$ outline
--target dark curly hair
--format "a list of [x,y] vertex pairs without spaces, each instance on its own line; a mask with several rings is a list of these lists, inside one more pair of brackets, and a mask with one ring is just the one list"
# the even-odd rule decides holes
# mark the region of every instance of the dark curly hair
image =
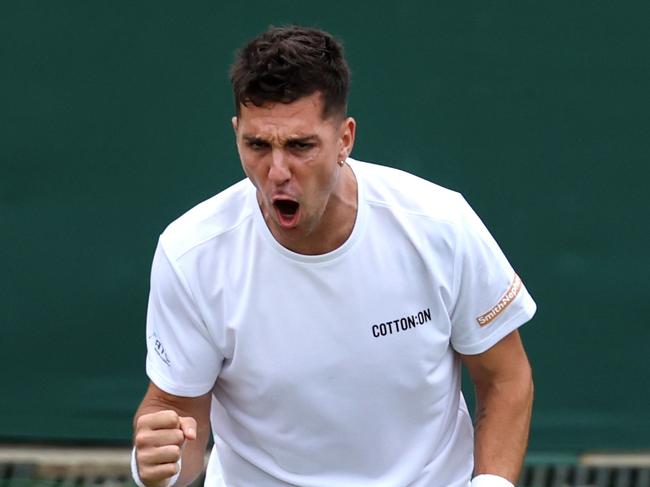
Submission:
[[250,103],[258,107],[270,102],[290,103],[318,91],[322,93],[324,101],[323,118],[328,118],[332,115],[346,116],[350,76],[342,45],[330,34],[321,30],[296,26],[272,27],[243,46],[237,53],[235,61],[230,70],[230,79],[232,84],[237,115],[240,115],[241,106]]

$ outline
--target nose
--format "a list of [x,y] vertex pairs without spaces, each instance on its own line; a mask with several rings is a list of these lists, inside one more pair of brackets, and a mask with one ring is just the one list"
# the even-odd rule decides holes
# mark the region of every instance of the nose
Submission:
[[291,170],[285,157],[282,150],[274,149],[271,154],[271,163],[269,168],[268,177],[270,181],[279,186],[288,181],[291,177]]

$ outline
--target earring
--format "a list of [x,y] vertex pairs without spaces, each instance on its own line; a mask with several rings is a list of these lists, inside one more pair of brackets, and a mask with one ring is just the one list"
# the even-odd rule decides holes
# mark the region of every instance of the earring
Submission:
[[338,160],[337,162],[340,167],[343,167],[344,165],[344,161],[342,160]]

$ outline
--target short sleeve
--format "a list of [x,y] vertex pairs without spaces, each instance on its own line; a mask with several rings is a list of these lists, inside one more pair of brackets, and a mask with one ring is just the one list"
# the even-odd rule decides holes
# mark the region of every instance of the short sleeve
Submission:
[[456,300],[451,313],[451,343],[454,349],[463,354],[472,355],[484,352],[510,333],[532,318],[536,310],[536,305],[520,278],[513,269],[498,245],[480,219],[466,202],[462,200],[454,262],[454,276],[453,280]]
[[179,396],[195,397],[206,393],[211,390],[220,371],[223,357],[214,343],[193,299],[190,291],[180,271],[171,264],[160,242],[153,260],[147,315],[147,351],[146,370],[151,381],[164,391]]

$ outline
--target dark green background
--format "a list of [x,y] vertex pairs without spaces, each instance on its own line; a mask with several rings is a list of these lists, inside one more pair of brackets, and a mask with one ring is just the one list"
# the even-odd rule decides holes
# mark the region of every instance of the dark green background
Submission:
[[530,450],[578,452],[591,449],[650,448],[650,344],[648,193],[650,46],[648,2],[519,2],[271,2],[5,1],[0,6],[0,221],[2,229],[0,299],[0,440],[122,442],[130,438],[130,418],[144,390],[144,323],[150,261],[158,235],[169,222],[195,204],[241,178],[229,120],[233,111],[226,71],[236,47],[271,24],[302,23],[325,28],[344,39],[353,73],[350,111],[360,126],[353,157],[401,167],[464,193],[491,230],[539,303],[538,316],[522,330],[536,373],[537,396]]

